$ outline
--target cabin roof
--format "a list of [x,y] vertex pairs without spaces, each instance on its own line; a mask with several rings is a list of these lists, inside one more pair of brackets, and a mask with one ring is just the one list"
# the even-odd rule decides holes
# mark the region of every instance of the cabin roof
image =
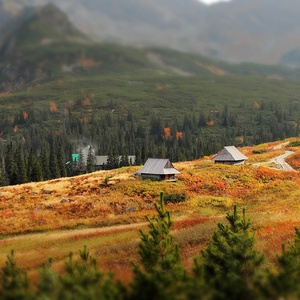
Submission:
[[248,159],[247,156],[246,156],[239,151],[235,146],[226,146],[212,159],[215,161],[239,161]]
[[146,162],[142,168],[134,174],[137,175],[148,174],[163,175],[167,175],[180,174],[180,172],[174,168],[172,164],[169,159],[148,158]]

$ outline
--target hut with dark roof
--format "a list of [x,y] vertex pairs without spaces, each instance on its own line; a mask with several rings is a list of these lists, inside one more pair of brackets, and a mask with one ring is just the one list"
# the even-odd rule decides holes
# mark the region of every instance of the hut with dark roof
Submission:
[[169,159],[148,158],[146,162],[142,168],[133,175],[140,176],[144,179],[148,178],[156,180],[175,181],[177,180],[175,176],[176,174],[180,174],[180,172],[174,168],[172,164]]
[[225,146],[212,160],[216,163],[226,164],[237,165],[244,164],[245,162],[248,158],[243,154],[234,146]]

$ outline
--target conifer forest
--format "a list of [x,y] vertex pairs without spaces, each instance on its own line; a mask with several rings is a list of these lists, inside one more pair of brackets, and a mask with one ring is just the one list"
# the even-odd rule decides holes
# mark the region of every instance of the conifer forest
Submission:
[[[44,180],[86,173],[95,170],[94,155],[109,155],[108,163],[101,169],[110,169],[129,164],[128,155],[136,155],[135,165],[139,165],[145,162],[148,157],[167,158],[174,162],[197,159],[217,152],[225,145],[247,146],[299,135],[299,119],[300,113],[299,100],[284,94],[288,85],[294,94],[298,89],[296,82],[279,83],[259,78],[246,80],[234,78],[221,79],[215,78],[210,82],[201,83],[198,78],[181,79],[161,77],[164,82],[158,85],[151,77],[149,82],[138,84],[129,82],[123,78],[116,82],[112,81],[109,87],[104,87],[105,80],[98,78],[102,95],[96,96],[93,80],[86,80],[83,95],[77,95],[78,99],[67,100],[65,95],[56,101],[51,100],[54,96],[52,89],[63,89],[69,98],[68,82],[59,84],[53,83],[38,87],[34,91],[22,92],[18,95],[5,96],[9,101],[19,103],[14,110],[2,107],[7,116],[0,120],[1,136],[0,150],[2,167],[1,178],[2,185]],[[274,101],[257,98],[259,94],[249,95],[250,86],[262,91],[269,87],[270,97],[276,97]],[[73,160],[72,153],[80,154],[82,148],[91,146],[88,160]],[[153,88],[154,92],[147,92],[144,96],[138,94],[145,88]],[[127,94],[128,85],[137,85],[132,94]],[[244,92],[237,84],[244,84],[248,90]],[[230,101],[222,104],[223,98],[232,97]],[[183,94],[180,90],[189,90],[188,96]],[[120,156],[124,158],[121,162],[113,158]],[[152,100],[148,108],[147,100],[150,96]],[[216,97],[214,101],[207,101],[212,97]],[[173,101],[180,103],[174,107]],[[234,82],[234,86],[227,90]],[[43,91],[46,95],[42,96]]]

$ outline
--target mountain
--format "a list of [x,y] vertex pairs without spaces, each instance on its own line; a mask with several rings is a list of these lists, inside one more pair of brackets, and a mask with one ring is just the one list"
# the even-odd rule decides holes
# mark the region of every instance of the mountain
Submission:
[[2,45],[0,49],[0,73],[1,85],[4,90],[10,90],[22,85],[27,82],[32,82],[48,78],[61,69],[64,64],[69,64],[74,63],[74,56],[81,54],[78,48],[84,47],[90,42],[88,38],[70,23],[67,16],[53,4],[48,4],[42,7],[32,8],[28,8],[23,11],[14,22],[10,22],[5,28],[5,35],[3,35]]
[[53,4],[48,4],[42,7],[25,9],[19,18],[18,21],[13,23],[6,32],[6,37],[4,41],[4,46],[1,50],[1,55],[6,55],[17,49],[17,51],[24,49],[33,48],[40,44],[41,45],[63,42],[70,41],[78,41],[87,42],[88,40],[85,35],[81,33],[69,22],[68,17]]
[[[290,70],[285,67],[249,64],[231,64],[201,55],[154,47],[134,47],[94,41],[88,37],[72,24],[67,14],[63,12],[53,3],[49,3],[42,6],[25,7],[18,15],[16,8],[20,9],[27,0],[23,0],[18,5],[12,7],[11,13],[17,14],[14,19],[2,27],[2,41],[0,49],[0,70],[1,90],[5,92],[21,89],[28,85],[50,79],[54,80],[68,76],[79,76],[86,72],[96,74],[107,72],[116,74],[127,72],[130,68],[130,72],[156,73],[163,73],[174,74],[182,76],[207,75],[211,74],[220,75],[256,75],[273,78],[299,78],[298,70]],[[121,7],[118,16],[118,10],[111,7],[112,2],[103,3],[103,11],[110,12],[111,17],[125,20],[124,12],[128,6],[129,0]],[[155,5],[151,2],[145,2],[153,11],[152,18],[145,19],[141,12],[141,20],[149,22],[157,16],[156,26],[162,28],[163,24],[160,19],[154,12]],[[179,5],[183,3],[178,0],[174,9],[177,14],[181,14],[183,19],[188,20],[188,11]],[[99,6],[98,2],[87,1],[88,7],[91,11],[96,11]],[[131,0],[130,11],[138,8],[142,11],[142,5],[137,6],[135,0]],[[194,13],[199,5],[193,0],[188,0],[195,5]],[[166,12],[166,7],[159,12]],[[6,1],[2,0],[2,8]],[[116,6],[118,0],[113,0]],[[171,4],[165,0],[165,4]],[[152,15],[148,10],[148,16]],[[205,6],[200,4],[200,8]]]
[[[58,7],[66,13],[75,26],[87,35],[95,40],[110,41],[128,45],[153,46],[167,47],[183,51],[197,53],[232,62],[249,62],[273,64],[286,64],[290,66],[299,66],[299,61],[294,59],[287,59],[291,54],[296,52],[300,49],[299,32],[299,22],[300,2],[295,0],[278,1],[264,0],[238,0],[207,6],[195,0],[109,0],[52,0]],[[25,6],[33,6],[42,5],[50,1],[44,0],[0,0],[0,25],[15,18]]]

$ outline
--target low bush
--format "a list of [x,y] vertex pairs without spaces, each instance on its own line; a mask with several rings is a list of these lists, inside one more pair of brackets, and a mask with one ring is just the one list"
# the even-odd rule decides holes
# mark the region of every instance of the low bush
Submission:
[[290,143],[289,146],[292,147],[296,147],[300,146],[300,141],[294,141]]
[[166,194],[164,197],[165,202],[168,203],[178,203],[183,202],[185,201],[187,197],[186,194]]
[[253,152],[253,154],[259,154],[264,153],[268,151],[267,149],[255,149],[251,152]]

